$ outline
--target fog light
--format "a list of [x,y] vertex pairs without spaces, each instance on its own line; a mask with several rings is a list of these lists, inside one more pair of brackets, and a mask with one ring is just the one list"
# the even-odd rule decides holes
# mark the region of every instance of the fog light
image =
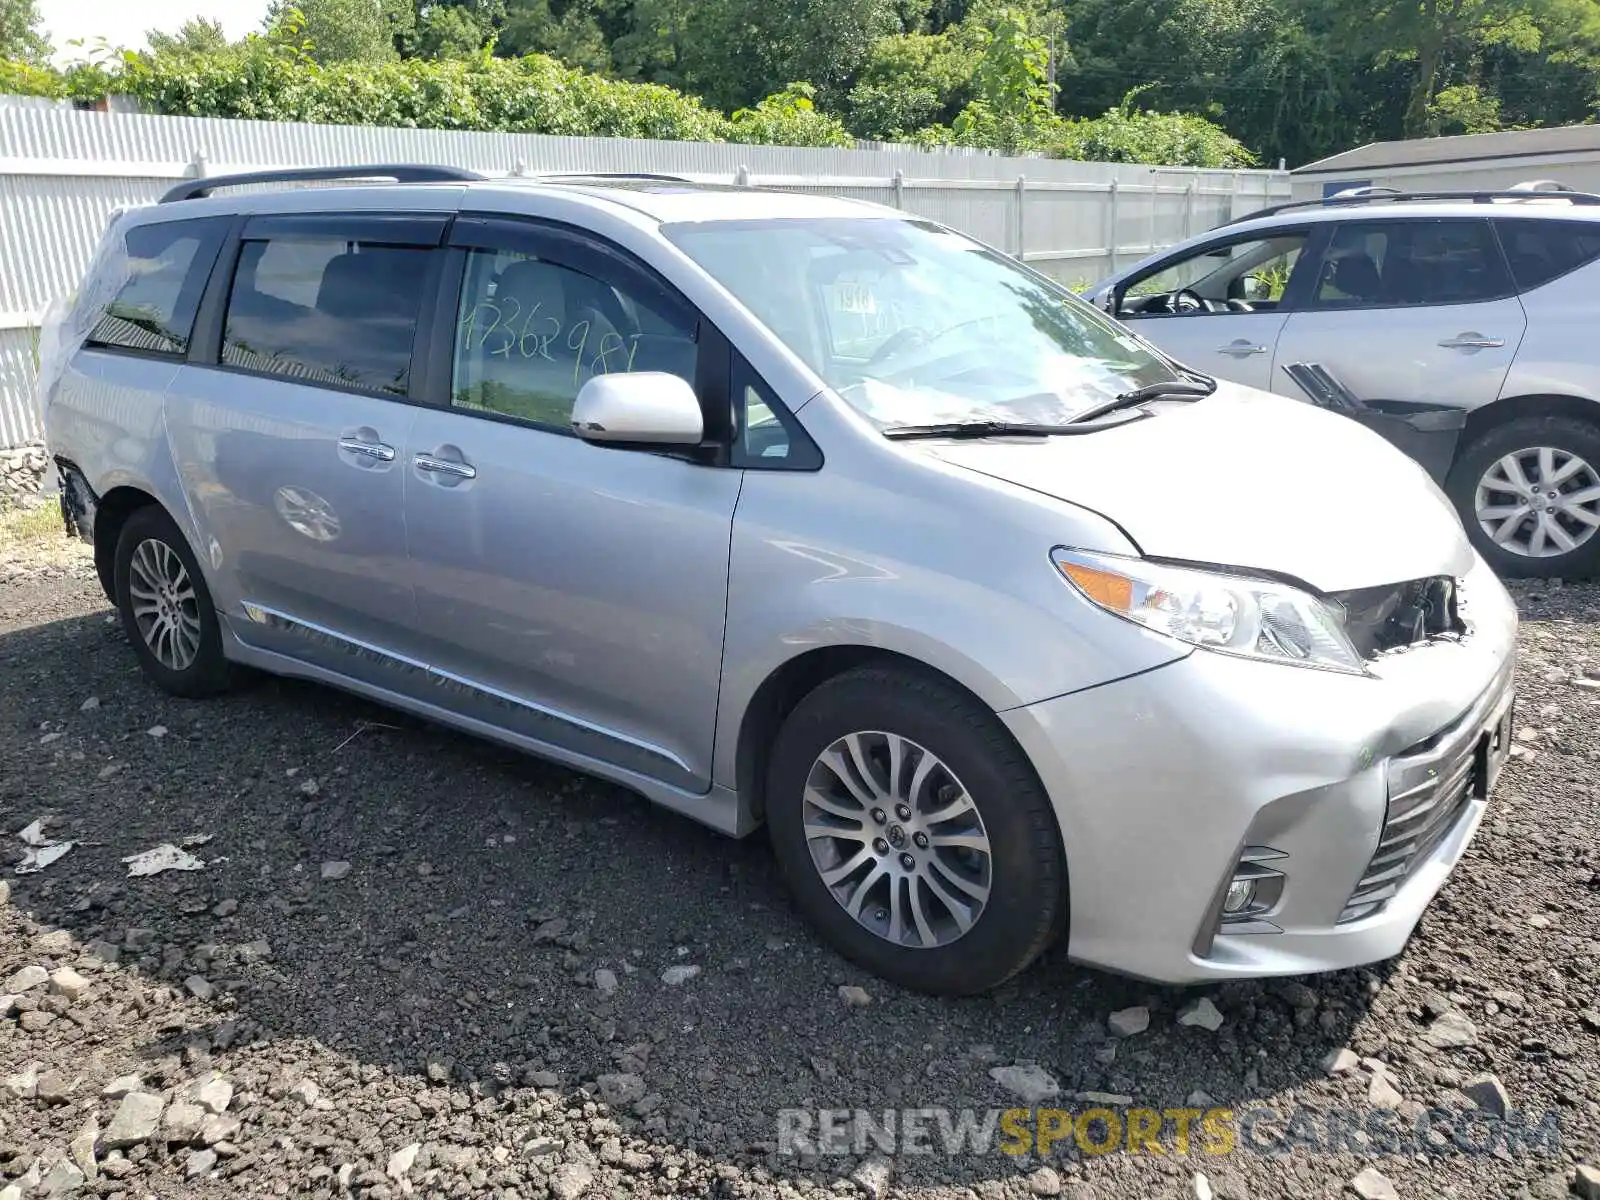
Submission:
[[1255,897],[1257,879],[1253,878],[1236,878],[1229,884],[1222,909],[1227,914],[1237,914],[1249,908]]

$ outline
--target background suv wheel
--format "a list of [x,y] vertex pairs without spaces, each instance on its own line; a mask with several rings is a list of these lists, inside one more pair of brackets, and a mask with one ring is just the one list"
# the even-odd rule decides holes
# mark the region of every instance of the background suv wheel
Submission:
[[165,690],[184,697],[201,697],[225,690],[232,681],[232,669],[223,655],[220,628],[210,595],[195,558],[180,530],[165,511],[153,505],[141,508],[128,518],[118,538],[114,562],[114,587],[121,623],[147,675]]
[[860,668],[822,684],[798,705],[781,729],[772,757],[767,790],[767,816],[773,847],[799,906],[840,953],[879,975],[914,989],[937,994],[969,994],[991,989],[1027,966],[1064,927],[1067,908],[1065,865],[1054,811],[1024,755],[992,712],[958,689],[931,677],[893,668]]
[[1451,471],[1447,489],[1473,542],[1497,573],[1511,577],[1582,577],[1600,573],[1600,429],[1579,420],[1554,416],[1522,418],[1491,429],[1466,448]]

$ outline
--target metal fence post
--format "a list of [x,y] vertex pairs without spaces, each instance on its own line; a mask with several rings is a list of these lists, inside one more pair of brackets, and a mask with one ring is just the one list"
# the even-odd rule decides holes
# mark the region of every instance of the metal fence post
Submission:
[[894,206],[898,209],[904,209],[904,191],[905,177],[903,169],[897,168],[894,173],[892,182]]
[[1109,203],[1107,207],[1107,222],[1109,227],[1107,240],[1108,262],[1108,275],[1116,272],[1119,231],[1119,179],[1113,175],[1109,185]]
[[1185,240],[1193,234],[1193,222],[1195,206],[1196,182],[1192,177],[1185,190],[1185,206],[1183,232]]
[[1027,248],[1025,232],[1025,219],[1027,199],[1027,183],[1025,175],[1019,175],[1016,184],[1016,203],[1017,255],[1018,261],[1025,261]]

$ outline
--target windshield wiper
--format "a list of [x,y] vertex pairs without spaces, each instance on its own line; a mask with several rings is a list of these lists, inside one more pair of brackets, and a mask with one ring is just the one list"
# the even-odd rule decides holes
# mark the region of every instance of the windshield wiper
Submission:
[[1067,432],[1066,426],[991,420],[970,421],[892,426],[882,430],[884,437],[895,439],[946,438],[967,439],[1006,436],[1046,437]]
[[1103,416],[1159,399],[1196,401],[1212,394],[1218,386],[1214,380],[1203,382],[1196,380],[1172,380],[1147,385],[1121,394],[1074,415],[1070,420],[1070,424],[1082,424],[1096,420]]

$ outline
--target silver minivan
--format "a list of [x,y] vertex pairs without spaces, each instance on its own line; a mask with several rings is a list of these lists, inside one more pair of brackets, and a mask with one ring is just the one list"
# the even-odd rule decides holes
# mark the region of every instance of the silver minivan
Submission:
[[[1062,935],[1072,959],[1156,980],[1186,982],[1338,969],[1395,955],[1476,831],[1508,748],[1516,610],[1420,467],[1359,423],[1190,371],[1022,264],[928,220],[855,201],[630,176],[487,180],[451,168],[385,167],[204,178],[114,220],[79,295],[47,328],[40,381],[68,527],[91,541],[102,583],[148,676],[180,696],[218,692],[244,667],[321,681],[599,775],[732,836],[765,826],[797,904],[837,950],[891,980],[937,994],[992,989]],[[265,187],[340,176],[340,186]]]

